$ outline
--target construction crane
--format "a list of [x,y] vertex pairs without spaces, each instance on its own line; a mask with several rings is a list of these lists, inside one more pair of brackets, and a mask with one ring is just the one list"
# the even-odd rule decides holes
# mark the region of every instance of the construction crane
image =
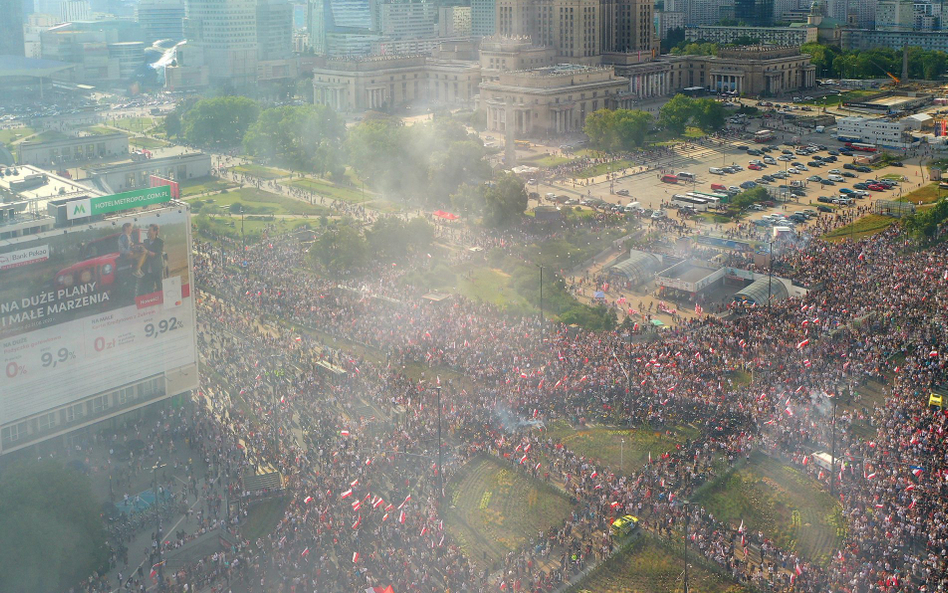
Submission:
[[891,73],[874,61],[869,61],[893,80],[895,86],[899,86],[902,80]]

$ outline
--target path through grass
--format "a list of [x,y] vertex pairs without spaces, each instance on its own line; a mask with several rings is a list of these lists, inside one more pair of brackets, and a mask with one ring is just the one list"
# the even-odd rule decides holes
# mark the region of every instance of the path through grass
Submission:
[[556,422],[549,427],[548,436],[573,451],[616,472],[628,473],[646,464],[650,452],[653,459],[658,459],[662,453],[674,450],[678,444],[700,435],[698,430],[688,426],[667,430],[650,430],[643,428],[629,429],[625,428],[599,427],[575,429],[565,422]]
[[883,231],[897,221],[892,217],[874,214],[869,214],[858,219],[853,223],[835,229],[823,235],[822,239],[835,242],[845,240],[850,238],[856,240],[879,233]]
[[561,524],[569,516],[570,506],[567,498],[551,488],[486,455],[474,459],[465,465],[447,486],[447,496],[450,503],[445,515],[445,526],[455,540],[459,542],[464,553],[480,568],[492,565],[510,551],[520,548],[538,533]]
[[[659,544],[655,537],[645,534],[632,544],[629,549],[623,551],[597,568],[586,578],[570,591],[576,593],[676,593],[684,591],[682,575],[684,563],[681,554]],[[708,571],[690,561],[689,566],[689,590],[702,593],[743,593],[745,589],[721,576]]]
[[737,525],[742,519],[751,530],[762,531],[783,549],[796,551],[815,562],[826,565],[838,539],[837,526],[839,506],[817,481],[802,472],[756,451],[745,466],[722,476],[706,488],[698,492],[694,499],[720,520]]

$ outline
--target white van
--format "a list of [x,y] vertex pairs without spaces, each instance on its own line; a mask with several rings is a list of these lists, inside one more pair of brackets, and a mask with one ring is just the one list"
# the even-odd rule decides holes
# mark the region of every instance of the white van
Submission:
[[845,178],[840,175],[836,174],[831,174],[827,176],[829,180],[836,182],[844,182]]
[[724,170],[721,168],[716,167],[712,167],[710,168],[709,169],[709,173],[713,174],[722,175],[724,174]]
[[689,172],[678,172],[676,176],[680,179],[691,181],[695,180],[696,176],[693,174]]
[[640,202],[634,201],[624,207],[624,211],[627,213],[633,213],[637,212],[642,209]]

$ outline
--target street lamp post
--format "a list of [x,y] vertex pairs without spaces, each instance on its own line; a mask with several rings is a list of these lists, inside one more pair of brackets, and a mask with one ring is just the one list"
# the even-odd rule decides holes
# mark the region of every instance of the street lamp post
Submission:
[[831,457],[830,493],[832,497],[835,497],[836,471],[835,465],[836,455],[836,411],[838,398],[835,396],[831,396],[833,405],[832,418]]
[[625,439],[623,438],[621,439],[620,440],[620,467],[622,472],[624,473],[624,447]]
[[688,570],[688,542],[689,532],[690,510],[690,503],[686,501],[683,504],[685,515],[684,549],[683,593],[689,593]]
[[439,487],[439,494],[438,492],[439,501],[443,502],[444,491],[443,474],[443,455],[442,432],[442,412],[441,391],[441,387],[439,384],[436,388],[438,401],[437,400],[438,410],[438,465]]
[[157,486],[157,470],[166,467],[167,463],[156,462],[152,468],[154,504],[155,506],[156,532],[155,532],[157,556],[158,576],[158,584],[159,590],[163,590],[164,586],[163,577],[162,550],[162,543],[163,537],[161,525],[161,515],[158,504],[159,504]]
[[769,265],[768,288],[768,311],[772,306],[772,290],[773,268],[773,240],[771,240],[769,244],[770,247],[769,252]]
[[539,269],[539,297],[540,319],[541,327],[544,323],[543,308],[543,293],[542,289],[543,285],[543,272],[544,266],[539,264],[537,266]]

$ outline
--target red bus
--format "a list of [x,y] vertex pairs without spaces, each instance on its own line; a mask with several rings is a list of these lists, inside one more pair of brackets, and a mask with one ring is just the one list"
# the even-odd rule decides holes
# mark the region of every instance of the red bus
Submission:
[[875,152],[879,149],[873,144],[869,144],[850,142],[848,142],[844,145],[852,150],[866,152]]
[[661,177],[661,181],[666,183],[670,183],[677,184],[678,180],[678,179],[677,175],[670,174],[666,174]]

